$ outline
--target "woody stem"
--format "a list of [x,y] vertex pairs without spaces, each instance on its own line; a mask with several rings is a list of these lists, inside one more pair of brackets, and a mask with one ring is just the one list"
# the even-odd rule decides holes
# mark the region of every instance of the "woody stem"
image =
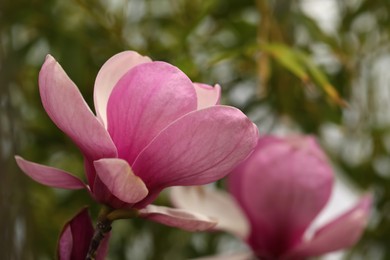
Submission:
[[107,218],[107,214],[110,210],[109,208],[103,207],[99,216],[98,221],[92,238],[90,244],[88,252],[86,258],[86,260],[95,260],[97,251],[98,250],[101,243],[107,233],[111,231],[112,225],[111,227],[112,221]]

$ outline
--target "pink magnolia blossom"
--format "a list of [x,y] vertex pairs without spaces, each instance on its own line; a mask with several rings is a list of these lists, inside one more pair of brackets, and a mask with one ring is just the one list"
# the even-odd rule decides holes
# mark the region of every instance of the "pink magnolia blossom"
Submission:
[[296,137],[282,138],[267,136],[259,139],[258,145],[250,157],[242,163],[230,174],[228,179],[230,194],[222,191],[203,189],[196,187],[174,187],[171,194],[173,203],[178,207],[199,212],[219,220],[216,229],[225,230],[243,239],[252,248],[252,254],[245,253],[206,259],[253,259],[254,256],[260,259],[299,260],[352,246],[360,237],[366,225],[370,209],[371,199],[369,195],[364,196],[355,206],[340,216],[318,229],[312,234],[308,234],[308,228],[316,217],[324,207],[330,197],[333,181],[333,173],[325,155],[319,147],[313,137]]
[[178,209],[172,209],[149,205],[165,187],[180,185],[199,185],[213,182],[223,177],[239,163],[249,155],[256,145],[258,134],[256,126],[240,111],[233,107],[218,105],[220,97],[220,87],[194,83],[179,69],[165,62],[153,62],[149,58],[132,51],[125,51],[110,58],[101,68],[96,79],[94,89],[94,101],[96,116],[87,105],[75,84],[69,78],[62,68],[52,56],[48,55],[39,74],[39,87],[42,103],[48,115],[57,126],[74,141],[84,155],[87,184],[68,172],[55,168],[34,163],[17,156],[16,160],[19,166],[26,174],[39,183],[53,187],[69,189],[87,189],[95,200],[114,209],[132,209],[137,211],[140,216],[165,224],[191,230],[206,229],[216,224],[210,219]]

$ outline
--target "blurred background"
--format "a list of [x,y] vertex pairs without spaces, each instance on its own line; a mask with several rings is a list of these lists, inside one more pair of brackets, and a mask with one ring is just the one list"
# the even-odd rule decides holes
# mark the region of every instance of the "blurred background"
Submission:
[[[390,1],[374,0],[257,0],[191,0],[118,0],[112,1],[72,0],[0,0],[0,250],[2,259],[54,259],[58,235],[64,222],[70,218],[84,205],[94,205],[85,191],[64,191],[45,187],[32,181],[17,168],[13,156],[19,153],[30,160],[58,167],[83,176],[82,157],[70,140],[50,121],[40,102],[37,80],[39,70],[47,53],[51,53],[60,63],[91,106],[94,80],[101,65],[115,53],[128,49],[135,50],[156,60],[168,61],[182,70],[194,81],[221,85],[223,90],[222,103],[239,107],[258,125],[261,133],[307,133],[316,135],[331,159],[338,174],[345,184],[337,201],[342,202],[351,199],[350,190],[374,192],[375,208],[369,226],[358,245],[334,259],[390,259]],[[114,224],[109,259],[183,259],[236,250],[243,247],[238,240],[224,233],[190,233],[141,220],[121,220]],[[158,199],[158,204],[168,204],[166,193]],[[97,205],[91,207],[92,216],[96,217]]]

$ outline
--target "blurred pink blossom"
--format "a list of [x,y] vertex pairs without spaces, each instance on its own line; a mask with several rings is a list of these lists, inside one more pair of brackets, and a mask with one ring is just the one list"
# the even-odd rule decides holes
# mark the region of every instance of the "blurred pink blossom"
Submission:
[[337,218],[317,230],[312,234],[308,234],[307,230],[328,201],[331,194],[333,179],[333,171],[325,155],[312,136],[303,137],[299,136],[284,138],[266,136],[259,139],[258,145],[250,157],[236,168],[229,176],[228,180],[230,193],[196,187],[174,187],[171,193],[173,203],[178,207],[210,216],[218,221],[216,229],[228,231],[244,240],[252,250],[252,254],[240,253],[230,256],[212,257],[204,259],[252,259],[257,256],[259,259],[300,260],[352,246],[358,241],[366,225],[371,207],[371,199],[369,195],[363,196],[355,206]]

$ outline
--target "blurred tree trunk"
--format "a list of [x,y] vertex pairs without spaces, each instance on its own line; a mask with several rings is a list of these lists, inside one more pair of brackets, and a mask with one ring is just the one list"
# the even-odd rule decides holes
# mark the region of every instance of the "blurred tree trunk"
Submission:
[[4,45],[0,52],[0,166],[0,251],[1,259],[33,259],[30,240],[31,236],[28,229],[31,218],[29,218],[28,191],[24,177],[17,167],[14,158],[15,153],[18,149],[21,132],[17,126],[18,111],[12,105],[11,93],[12,87],[10,79],[12,78],[12,66],[7,56],[11,58],[11,54]]

